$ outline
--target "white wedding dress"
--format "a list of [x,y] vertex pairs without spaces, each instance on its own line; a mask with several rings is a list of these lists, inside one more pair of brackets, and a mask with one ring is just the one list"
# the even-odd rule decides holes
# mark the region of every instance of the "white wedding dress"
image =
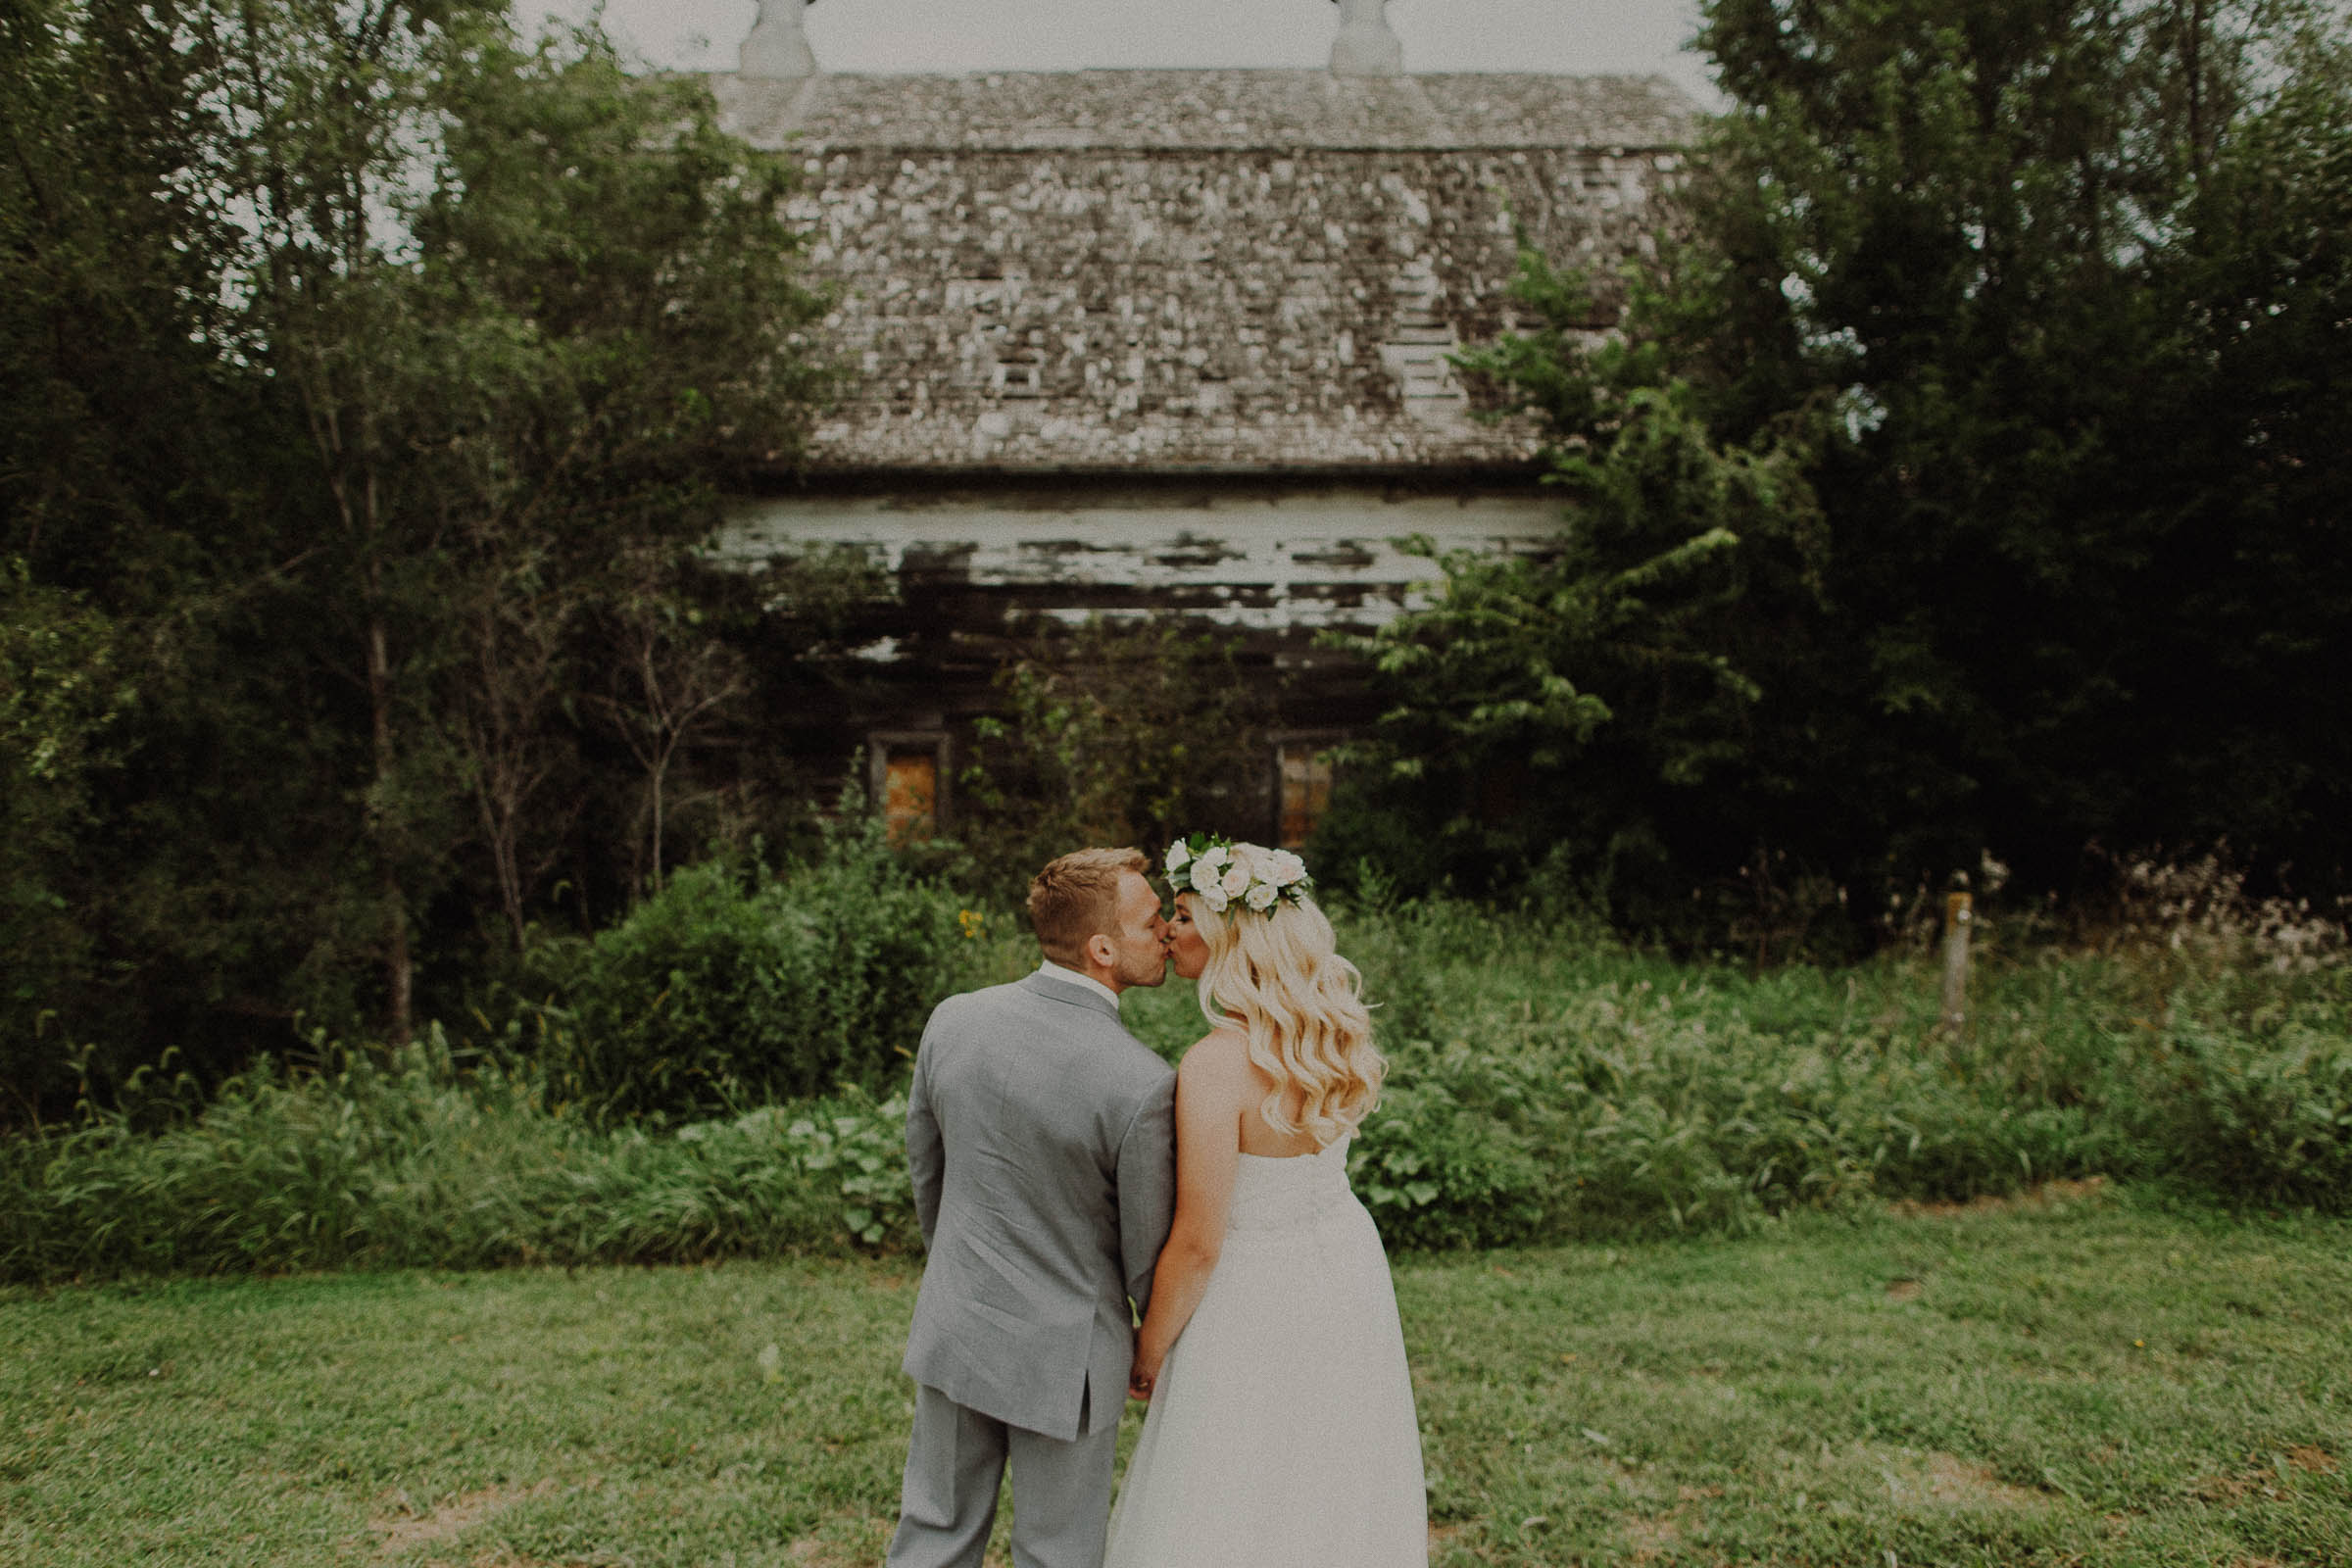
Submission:
[[1426,1568],[1428,1559],[1423,1467],[1409,1375],[1387,1258],[1372,1221],[1348,1185],[1344,1138],[1319,1153],[1285,1159],[1241,1154],[1220,1256],[1199,1306],[1165,1360],[1112,1517],[1105,1568]]

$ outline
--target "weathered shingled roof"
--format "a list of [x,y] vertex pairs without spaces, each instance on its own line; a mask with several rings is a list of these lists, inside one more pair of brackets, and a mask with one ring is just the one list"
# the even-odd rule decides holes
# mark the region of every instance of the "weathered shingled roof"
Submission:
[[1534,450],[1529,427],[1473,420],[1474,397],[1445,364],[1447,353],[1509,327],[1515,224],[1552,256],[1604,270],[1644,242],[1694,111],[1664,79],[1492,74],[1345,79],[1320,71],[1096,71],[952,76],[823,75],[797,82],[713,77],[729,127],[801,158],[808,180],[793,212],[809,228],[811,268],[839,287],[826,334],[852,372],[844,401],[815,432],[815,469],[937,471],[1396,469],[1523,463]]
[[1658,149],[1682,145],[1692,112],[1689,99],[1662,77],[1593,77],[1516,74],[1459,74],[1395,77],[1340,77],[1322,70],[1098,70],[956,75],[819,75],[792,83],[725,75],[713,79],[740,134],[771,146],[796,132],[811,150],[875,147],[974,150],[1341,148],[1405,150],[1550,147]]

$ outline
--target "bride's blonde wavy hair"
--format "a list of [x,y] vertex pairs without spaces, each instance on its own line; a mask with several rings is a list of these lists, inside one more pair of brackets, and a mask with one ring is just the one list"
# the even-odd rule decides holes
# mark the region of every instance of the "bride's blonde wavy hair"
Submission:
[[[1199,982],[1200,1004],[1212,1025],[1225,1025],[1238,1015],[1248,1036],[1248,1058],[1274,1081],[1260,1108],[1267,1126],[1286,1136],[1307,1132],[1321,1148],[1355,1129],[1377,1104],[1387,1063],[1373,1045],[1370,1015],[1360,997],[1360,972],[1337,953],[1334,929],[1319,907],[1305,896],[1259,912],[1236,901],[1224,912],[1212,911],[1199,896],[1188,894],[1190,911],[1210,955]],[[1296,1117],[1287,1113],[1284,1102],[1294,1089],[1300,1099]]]

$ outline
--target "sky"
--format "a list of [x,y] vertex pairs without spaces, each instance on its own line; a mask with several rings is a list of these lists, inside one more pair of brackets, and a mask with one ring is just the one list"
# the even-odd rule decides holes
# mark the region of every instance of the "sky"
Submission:
[[[1326,64],[1338,15],[1330,0],[817,0],[808,14],[807,31],[821,66],[831,71],[926,73],[1097,67],[1305,67]],[[1681,47],[1695,26],[1696,0],[1390,0],[1389,21],[1402,42],[1408,72],[1529,71],[1587,74],[1662,73],[1712,104],[1704,63]],[[606,24],[622,45],[656,67],[728,70],[756,12],[755,0],[606,0]],[[592,0],[522,0],[573,18],[586,14]]]

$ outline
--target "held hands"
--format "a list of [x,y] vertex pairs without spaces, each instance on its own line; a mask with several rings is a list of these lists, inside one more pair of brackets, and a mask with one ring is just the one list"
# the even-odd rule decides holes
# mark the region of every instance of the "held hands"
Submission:
[[1161,1357],[1149,1357],[1139,1348],[1131,1367],[1128,1388],[1129,1397],[1148,1403],[1152,1397],[1160,1369]]

